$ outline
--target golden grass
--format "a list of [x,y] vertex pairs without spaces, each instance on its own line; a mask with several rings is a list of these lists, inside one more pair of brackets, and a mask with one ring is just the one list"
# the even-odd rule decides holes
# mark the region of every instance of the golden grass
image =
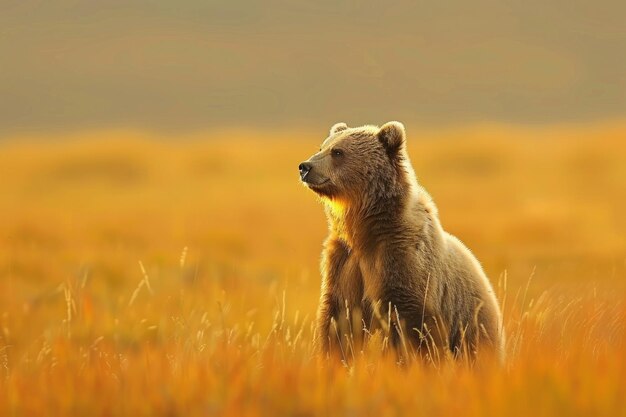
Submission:
[[419,178],[436,200],[444,227],[467,243],[481,261],[499,293],[503,305],[508,342],[506,367],[469,368],[449,363],[436,368],[416,364],[403,369],[381,354],[377,337],[345,366],[327,363],[312,354],[312,323],[319,293],[318,259],[326,227],[321,205],[298,181],[296,165],[317,149],[322,136],[309,133],[224,132],[180,138],[165,138],[131,132],[99,132],[42,140],[36,137],[0,142],[0,415],[330,415],[569,415],[626,415],[626,357],[624,350],[626,243],[626,124],[618,123],[589,126],[558,126],[527,129],[488,125],[437,131],[409,130],[410,154]]

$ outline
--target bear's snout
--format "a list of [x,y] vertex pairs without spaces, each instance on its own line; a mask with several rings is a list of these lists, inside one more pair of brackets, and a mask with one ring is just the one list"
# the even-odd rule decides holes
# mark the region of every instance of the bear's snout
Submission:
[[305,181],[305,179],[311,170],[312,168],[311,164],[306,162],[304,162],[299,164],[299,169],[300,177],[302,181]]

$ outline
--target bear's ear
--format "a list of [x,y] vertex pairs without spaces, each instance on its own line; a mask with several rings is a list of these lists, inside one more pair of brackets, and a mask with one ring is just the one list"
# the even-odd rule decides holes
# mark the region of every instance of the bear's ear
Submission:
[[348,127],[347,124],[343,122],[340,122],[333,125],[330,130],[330,134],[331,136],[337,133],[345,130],[349,128]]
[[390,155],[394,154],[401,149],[405,142],[406,138],[405,129],[402,123],[396,121],[392,121],[383,125],[380,129],[377,135],[379,140]]

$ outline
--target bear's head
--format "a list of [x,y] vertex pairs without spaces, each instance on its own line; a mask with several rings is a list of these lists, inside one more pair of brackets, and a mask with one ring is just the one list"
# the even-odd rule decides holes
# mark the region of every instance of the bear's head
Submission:
[[409,181],[410,167],[405,146],[406,137],[404,126],[398,122],[389,122],[380,127],[367,125],[350,129],[345,123],[338,123],[331,127],[329,136],[325,139],[318,152],[299,165],[300,178],[307,187],[325,199],[341,202],[348,206],[365,202],[373,203],[380,199],[390,200],[404,192]]

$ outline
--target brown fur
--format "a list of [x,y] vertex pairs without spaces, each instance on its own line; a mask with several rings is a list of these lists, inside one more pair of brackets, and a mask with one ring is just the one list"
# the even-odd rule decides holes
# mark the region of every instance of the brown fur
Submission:
[[342,350],[347,332],[357,338],[363,337],[362,328],[368,334],[378,327],[388,327],[392,344],[402,356],[411,349],[432,360],[441,359],[445,354],[458,357],[462,354],[474,360],[477,352],[492,352],[502,358],[504,346],[500,311],[493,290],[478,261],[460,241],[442,229],[434,203],[424,189],[418,185],[406,151],[404,126],[397,122],[390,122],[381,127],[371,126],[348,128],[343,122],[334,125],[319,151],[304,163],[309,171],[301,172],[305,184],[319,195],[324,203],[329,225],[329,235],[325,241],[322,260],[322,283],[317,332],[319,344],[323,351]]

